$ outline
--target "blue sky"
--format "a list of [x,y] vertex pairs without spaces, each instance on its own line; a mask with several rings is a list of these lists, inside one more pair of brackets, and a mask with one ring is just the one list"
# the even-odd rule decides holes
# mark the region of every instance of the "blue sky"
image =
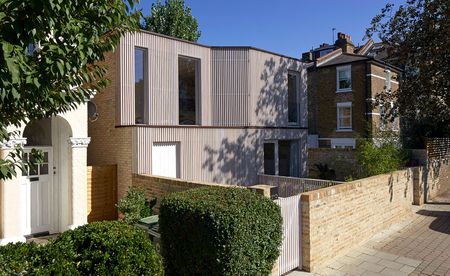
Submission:
[[[202,34],[199,40],[202,44],[225,46],[233,45],[244,46],[253,46],[295,57],[299,57],[304,52],[324,42],[332,43],[332,28],[336,28],[336,32],[342,32],[350,34],[355,45],[362,42],[364,36],[365,28],[369,26],[370,21],[388,2],[394,3],[397,7],[406,0],[349,0],[345,1],[327,0],[222,0],[185,0],[186,4],[191,7],[192,13],[197,19]],[[149,15],[152,0],[141,0],[140,7],[145,15]]]

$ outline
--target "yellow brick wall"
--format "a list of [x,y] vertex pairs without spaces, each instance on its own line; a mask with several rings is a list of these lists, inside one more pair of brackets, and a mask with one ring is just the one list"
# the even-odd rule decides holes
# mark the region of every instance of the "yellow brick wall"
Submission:
[[117,164],[117,195],[118,199],[122,198],[131,184],[132,160],[132,128],[116,128],[115,116],[116,112],[116,95],[119,86],[118,69],[118,52],[114,53],[109,53],[106,57],[105,65],[108,69],[107,77],[111,83],[103,90],[98,92],[92,100],[97,106],[97,111],[99,115],[97,120],[88,124],[88,133],[91,138],[90,144],[88,148],[88,165],[110,165]]
[[328,262],[334,257],[350,249],[357,244],[365,241],[382,230],[409,217],[412,213],[411,207],[413,200],[413,169],[407,169],[388,174],[376,176],[302,194],[301,198],[302,218],[302,242],[303,268],[308,271],[312,271]]
[[320,178],[319,172],[315,164],[327,164],[329,168],[335,170],[336,176],[336,180],[343,181],[347,177],[351,176],[355,177],[356,175],[357,166],[356,153],[354,149],[341,149],[319,148],[308,148],[308,157],[307,166],[310,178]]
[[190,189],[203,187],[210,186],[233,187],[233,185],[225,184],[219,184],[203,182],[189,181],[178,179],[157,176],[147,175],[142,175],[134,174],[132,180],[133,186],[139,187],[143,189],[147,198],[157,198],[157,203],[155,207],[156,214],[158,212],[160,203],[163,198],[171,193],[184,191]]

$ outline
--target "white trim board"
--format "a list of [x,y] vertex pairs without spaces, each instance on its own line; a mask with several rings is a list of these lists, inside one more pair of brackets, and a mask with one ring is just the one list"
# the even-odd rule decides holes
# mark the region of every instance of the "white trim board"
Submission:
[[[386,81],[386,78],[378,75],[372,74],[366,74],[366,76],[369,76],[381,79],[385,81]],[[397,85],[400,83],[391,79],[391,82],[397,84]]]

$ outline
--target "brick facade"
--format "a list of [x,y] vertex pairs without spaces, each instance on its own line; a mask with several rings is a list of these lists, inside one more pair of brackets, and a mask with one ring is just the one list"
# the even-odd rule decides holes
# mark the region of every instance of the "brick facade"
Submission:
[[88,133],[91,138],[91,142],[88,148],[88,165],[92,166],[99,165],[112,165],[117,164],[117,197],[122,199],[132,182],[132,132],[131,128],[116,128],[115,116],[116,112],[116,94],[118,90],[119,80],[118,81],[117,61],[118,52],[108,54],[105,59],[105,64],[108,69],[107,77],[111,83],[102,91],[98,93],[92,100],[97,106],[97,112],[99,116],[97,120],[88,124]]
[[[337,92],[336,73],[336,68],[342,65],[349,65],[347,64],[341,64],[330,66],[311,68],[308,73],[309,101],[309,134],[318,134],[320,138],[358,138],[365,137],[379,131],[380,123],[379,108],[371,105],[367,100],[371,98],[375,98],[380,92],[384,91],[386,86],[385,75],[385,67],[368,61],[357,61],[359,62],[349,63],[351,67],[352,90],[348,92]],[[336,105],[341,102],[352,102],[352,131],[341,131],[337,130],[337,110]],[[391,71],[392,77],[392,91],[398,89],[397,77],[397,73]]]

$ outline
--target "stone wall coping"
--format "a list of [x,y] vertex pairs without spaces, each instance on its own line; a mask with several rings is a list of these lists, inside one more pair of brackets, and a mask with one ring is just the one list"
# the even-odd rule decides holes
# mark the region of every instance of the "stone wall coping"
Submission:
[[359,188],[374,182],[373,180],[383,178],[387,178],[404,173],[411,172],[411,179],[413,179],[413,170],[419,170],[423,167],[420,166],[416,167],[411,167],[389,173],[378,175],[356,180],[317,190],[303,193],[301,195],[301,202],[310,202],[323,199],[324,198]]
[[224,184],[205,182],[195,181],[191,181],[175,178],[159,176],[156,176],[148,174],[133,174],[133,178],[134,177],[142,179],[152,179],[156,181],[162,181],[162,182],[174,184],[183,186],[187,184],[201,185],[205,186],[209,186],[228,187],[226,188],[233,187],[245,188],[247,187],[240,186],[233,184]]
[[357,149],[345,148],[308,148],[308,151],[325,151],[342,152],[355,152],[356,150]]

